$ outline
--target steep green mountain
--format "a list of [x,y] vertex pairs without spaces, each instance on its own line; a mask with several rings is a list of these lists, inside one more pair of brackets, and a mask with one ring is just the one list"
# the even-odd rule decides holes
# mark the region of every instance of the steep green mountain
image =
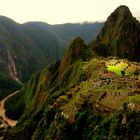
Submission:
[[[71,41],[75,39],[78,36],[82,38],[88,43],[93,39],[94,39],[101,28],[103,24],[98,22],[92,23],[74,23],[76,24],[69,23],[65,24],[51,25],[41,22],[30,22],[22,25],[25,32],[34,40],[38,47],[42,49],[46,56],[49,62],[49,63],[55,60],[57,60],[62,56],[64,51]],[[88,33],[88,37],[87,35]]]
[[[68,44],[68,41],[75,37],[77,34],[81,34],[86,32],[84,28],[79,30],[79,26],[82,26],[79,24],[75,24],[75,27],[73,24],[69,24],[69,26],[70,30],[65,27],[65,23],[64,25],[49,25],[45,23],[37,22],[23,24],[19,24],[10,19],[6,17],[0,16],[0,71],[4,74],[8,75],[13,79],[20,82],[20,81],[24,82],[28,80],[31,75],[44,67],[51,62],[60,59],[62,55]],[[103,24],[98,23],[92,24],[85,24],[86,30],[92,32],[93,32],[94,29],[94,33],[93,33],[89,34],[89,38],[87,40],[92,37],[94,37],[93,34],[95,35],[98,31],[102,25]],[[66,37],[62,36],[61,36],[65,31],[66,33]],[[98,26],[97,30],[95,28]]]
[[10,76],[13,79],[17,81],[23,80],[21,81],[26,81],[33,72],[35,72],[41,68],[46,64],[45,61],[46,58],[45,57],[43,53],[37,46],[31,38],[27,35],[25,33],[22,29],[20,25],[10,19],[1,16],[0,19],[0,62],[1,72],[5,74]]
[[[17,108],[11,108],[10,113],[12,109],[15,111],[14,115],[17,115],[23,108],[23,104],[25,107],[24,113],[20,119],[16,127],[8,131],[5,135],[5,140],[12,139],[18,140],[23,139],[31,139],[36,140],[49,139],[51,140],[58,139],[62,140],[81,139],[85,140],[90,139],[118,139],[128,139],[130,136],[133,140],[135,138],[139,139],[139,134],[137,130],[139,129],[140,125],[139,115],[138,111],[140,108],[138,107],[132,109],[130,105],[136,103],[138,106],[139,101],[128,100],[129,98],[134,99],[139,99],[139,95],[136,95],[135,90],[139,91],[135,86],[140,84],[140,78],[136,82],[135,79],[136,77],[131,76],[129,77],[119,76],[107,71],[106,64],[109,60],[101,59],[93,59],[89,61],[78,60],[74,62],[69,66],[65,69],[63,77],[59,79],[61,83],[56,84],[59,71],[63,59],[59,62],[58,62],[47,67],[39,73],[35,74],[25,86],[20,94],[13,97],[7,102],[7,108],[9,108],[13,103]],[[9,114],[11,118],[11,116],[14,114]],[[127,62],[130,64],[133,62]],[[138,110],[136,113],[134,110]],[[133,126],[133,125],[135,125],[135,130]],[[18,111],[16,113],[15,109]],[[67,56],[63,57],[66,58]]]
[[[19,110],[17,109],[13,109],[13,105],[12,107],[11,104],[15,105],[15,108],[23,108],[30,103],[32,99],[33,97],[34,99],[32,100],[36,100],[34,103],[34,101],[31,103],[35,104],[33,105],[35,108],[39,106],[36,104],[43,104],[44,101],[42,100],[46,100],[47,96],[48,96],[59,89],[59,88],[63,88],[57,93],[56,91],[56,97],[60,95],[65,91],[71,87],[72,87],[77,83],[79,83],[82,78],[83,74],[83,70],[81,69],[79,70],[80,66],[82,68],[83,63],[82,61],[81,63],[84,52],[85,51],[87,46],[85,44],[80,38],[76,38],[71,44],[69,48],[64,55],[64,56],[61,61],[59,61],[50,65],[43,70],[32,76],[28,83],[24,86],[20,94],[18,94],[12,97],[9,101],[9,108],[7,104],[8,111],[6,112],[14,112],[14,110],[19,112]],[[19,114],[17,113],[15,113],[10,116],[7,114],[10,118],[17,119],[17,118],[16,114]],[[41,98],[40,93],[40,92],[44,92],[43,96]],[[18,102],[16,101],[17,97],[19,101]],[[72,63],[77,62],[74,64]],[[27,90],[28,88],[29,90],[29,91]],[[20,113],[21,115],[22,113],[22,112]],[[45,97],[46,95],[46,99]]]
[[[13,128],[6,131],[0,131],[3,135],[5,140],[44,140],[94,140],[110,139],[113,140],[140,139],[140,63],[122,59],[128,53],[127,58],[134,60],[139,60],[135,51],[138,50],[138,46],[133,46],[134,50],[132,55],[128,46],[128,52],[125,47],[118,48],[117,53],[115,53],[115,43],[119,42],[122,46],[121,42],[131,45],[129,41],[133,39],[130,36],[132,30],[132,35],[137,35],[137,29],[139,32],[139,24],[132,16],[128,8],[124,6],[119,6],[112,14],[105,23],[105,25],[99,34],[96,41],[91,43],[88,47],[80,37],[76,38],[71,44],[65,53],[62,59],[47,66],[47,67],[33,75],[27,83],[23,87],[19,93],[10,98],[5,104],[7,116],[14,119],[18,119],[17,125]],[[95,54],[105,56],[113,55],[118,57],[110,57],[106,58],[93,56]],[[134,43],[138,44],[139,36],[135,36]],[[133,23],[133,26],[130,25],[123,27],[126,22]],[[125,34],[128,34],[127,39],[123,32],[126,31]],[[91,52],[91,44],[92,44],[92,48],[95,52]],[[110,46],[105,44],[111,42]],[[121,53],[120,49],[125,49]],[[120,25],[120,29],[118,29],[118,24]],[[104,27],[109,26],[108,29]],[[116,42],[112,41],[117,40]]]
[[[20,140],[24,139],[41,140],[43,139],[48,140],[52,140],[56,139],[61,140],[68,140],[75,139],[73,140],[109,139],[119,139],[123,140],[128,138],[135,139],[139,139],[140,135],[138,131],[140,127],[139,111],[140,111],[139,101],[140,95],[140,74],[135,72],[140,70],[140,64],[122,59],[97,58],[89,59],[84,58],[88,56],[84,54],[88,48],[80,38],[76,38],[71,44],[61,60],[51,64],[41,71],[33,75],[26,85],[25,84],[20,93],[14,96],[7,101],[5,106],[7,109],[6,115],[14,119],[19,119],[18,123],[15,128],[13,128],[3,133],[6,140],[13,140],[11,139]],[[125,68],[128,74],[118,75],[112,72],[107,68],[115,65],[120,67],[120,71]]]
[[43,51],[46,58],[46,64],[48,64],[52,62],[53,61],[59,60],[67,46],[68,41],[67,43],[66,41],[62,39],[54,33],[52,32],[51,27],[51,26],[45,23],[37,22],[33,23],[27,23],[22,25],[22,27],[24,31],[35,43],[39,49]]
[[102,29],[98,35],[96,41],[94,41],[93,46],[94,51],[98,54],[96,55],[105,56],[115,56],[123,58],[127,58],[131,60],[138,61],[140,60],[139,51],[140,53],[140,35],[139,37],[140,29],[140,24],[132,15],[128,7],[124,6],[120,6],[109,16]]

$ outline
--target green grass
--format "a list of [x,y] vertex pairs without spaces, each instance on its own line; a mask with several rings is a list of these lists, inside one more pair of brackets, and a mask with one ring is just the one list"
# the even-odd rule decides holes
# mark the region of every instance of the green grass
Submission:
[[[109,66],[108,65],[107,70],[115,73],[119,75],[123,75],[121,73],[122,70],[123,72],[123,68],[122,67],[114,66]],[[130,75],[132,74],[128,71],[125,71],[125,75],[128,76],[126,75]]]
[[133,63],[123,60],[111,60],[108,62],[106,62],[107,70],[117,74],[119,75],[123,75],[121,73],[121,71],[125,71],[125,76],[133,75],[136,69],[138,69],[138,66],[135,64],[131,64]]
[[129,101],[135,103],[140,103],[140,95],[137,95],[129,97]]

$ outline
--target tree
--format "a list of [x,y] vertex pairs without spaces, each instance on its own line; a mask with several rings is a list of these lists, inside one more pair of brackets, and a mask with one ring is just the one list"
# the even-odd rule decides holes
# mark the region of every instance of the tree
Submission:
[[137,76],[139,75],[139,70],[137,68],[134,72],[134,75]]
[[125,75],[125,71],[123,70],[121,70],[121,75],[124,76]]

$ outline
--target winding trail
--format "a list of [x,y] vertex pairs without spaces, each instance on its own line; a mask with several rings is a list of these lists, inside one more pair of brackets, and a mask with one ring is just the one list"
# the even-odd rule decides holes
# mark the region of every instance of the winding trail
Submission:
[[11,94],[6,97],[1,101],[0,102],[0,116],[2,119],[2,125],[1,123],[0,128],[4,128],[8,126],[11,126],[12,127],[16,125],[17,121],[11,119],[6,116],[5,111],[4,105],[6,100],[18,93],[20,90],[17,91]]

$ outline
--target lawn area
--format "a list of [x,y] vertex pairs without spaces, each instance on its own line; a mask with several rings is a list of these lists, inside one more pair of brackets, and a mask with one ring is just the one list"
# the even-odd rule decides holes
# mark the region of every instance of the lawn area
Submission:
[[[107,70],[115,73],[119,75],[123,75],[121,73],[121,71],[125,70],[121,67],[115,66],[107,66]],[[130,75],[130,73],[127,69],[125,72],[125,75]]]
[[115,73],[119,75],[122,75],[121,71],[124,71],[126,73],[124,74],[125,76],[132,75],[133,75],[135,71],[135,70],[140,68],[139,65],[137,65],[125,60],[110,60],[107,62],[106,63],[107,70]]

